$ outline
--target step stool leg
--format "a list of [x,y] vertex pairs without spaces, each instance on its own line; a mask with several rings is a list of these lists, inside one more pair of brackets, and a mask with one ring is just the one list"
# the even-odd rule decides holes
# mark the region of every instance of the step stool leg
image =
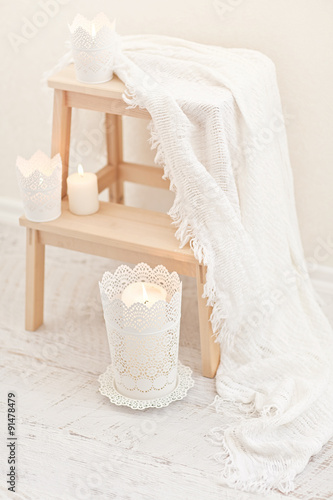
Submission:
[[71,113],[72,109],[66,105],[66,92],[55,88],[54,95],[53,120],[52,137],[52,144],[51,151],[52,157],[59,152],[62,160],[62,197],[66,196],[67,192],[67,183],[69,159],[70,145],[71,117]]
[[206,274],[204,266],[198,264],[196,273],[197,277],[197,292],[199,316],[200,337],[202,365],[202,375],[208,378],[214,378],[218,367],[220,356],[220,344],[215,342],[210,321],[209,320],[211,314],[212,308],[207,306],[206,299],[202,297],[204,291],[205,277]]
[[121,178],[120,164],[123,160],[122,124],[122,116],[109,114],[107,112],[106,117],[106,136],[107,150],[108,164],[115,168],[115,180],[109,189],[109,200],[116,203],[124,203],[124,193],[123,182]]
[[27,231],[26,258],[26,303],[25,326],[26,330],[31,331],[35,331],[43,322],[44,283],[44,265],[45,247],[40,241],[40,234],[38,230],[28,228]]

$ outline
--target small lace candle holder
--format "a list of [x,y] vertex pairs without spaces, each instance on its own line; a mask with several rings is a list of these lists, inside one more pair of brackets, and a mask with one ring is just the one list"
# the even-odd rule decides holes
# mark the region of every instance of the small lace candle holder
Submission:
[[[141,263],[132,269],[122,264],[113,275],[109,272],[104,273],[102,280],[99,284],[111,356],[112,372],[115,388],[121,396],[137,400],[149,400],[163,397],[175,390],[178,380],[178,356],[181,309],[182,285],[177,272],[169,273],[165,267],[161,265],[152,269],[147,264]],[[128,293],[126,301],[124,291],[131,284],[139,285],[143,284],[148,290],[148,300],[141,301],[139,296],[137,301],[128,307]],[[154,288],[160,290],[160,286],[166,293],[166,300],[158,300],[158,295],[149,303],[149,287],[155,293]]]
[[46,222],[57,219],[61,214],[61,196],[62,174],[62,164],[60,154],[55,155],[51,160],[46,154],[39,150],[28,160],[18,156],[16,164],[16,173],[21,194],[23,201],[24,211],[27,219],[36,222]]
[[71,39],[72,49],[77,80],[81,82],[94,84],[107,82],[113,78],[113,68],[115,49],[115,22],[111,23],[107,17],[101,12],[92,20],[88,20],[79,14],[75,17],[73,23],[69,27],[71,35]]

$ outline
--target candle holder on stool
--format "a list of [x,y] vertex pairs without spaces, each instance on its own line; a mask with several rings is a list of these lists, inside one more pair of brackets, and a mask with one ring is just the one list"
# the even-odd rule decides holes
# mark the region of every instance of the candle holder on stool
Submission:
[[71,35],[71,39],[72,49],[77,80],[86,83],[103,83],[112,80],[115,49],[115,22],[111,23],[107,17],[101,12],[91,21],[78,14],[74,19],[73,23],[69,27]]
[[16,164],[16,172],[24,207],[25,214],[28,219],[35,222],[46,222],[57,219],[61,214],[61,194],[62,172],[62,164],[60,154],[55,155],[51,160],[46,154],[39,150],[28,160],[18,156]]
[[[170,402],[184,398],[189,388],[193,386],[190,368],[183,366],[178,360],[179,334],[180,325],[182,285],[177,272],[169,273],[165,267],[160,265],[153,269],[141,262],[133,269],[124,265],[120,266],[113,275],[108,272],[104,273],[100,286],[100,290],[112,362],[105,373],[100,376],[100,392],[116,404],[129,406],[135,409],[167,406]],[[122,301],[121,294],[128,285],[135,282],[152,283],[163,287],[167,293],[167,300],[160,300],[150,306],[140,302],[135,302],[129,307]]]

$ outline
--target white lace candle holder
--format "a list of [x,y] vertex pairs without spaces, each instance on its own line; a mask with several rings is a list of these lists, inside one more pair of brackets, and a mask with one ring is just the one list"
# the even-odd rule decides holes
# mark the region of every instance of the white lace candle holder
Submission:
[[[100,290],[111,356],[113,381],[116,389],[122,396],[138,400],[149,400],[163,397],[174,391],[178,380],[178,355],[181,308],[182,285],[177,272],[169,273],[165,267],[161,265],[152,269],[146,264],[140,263],[133,269],[124,265],[120,266],[113,275],[109,272],[104,273],[100,286]],[[122,301],[122,293],[128,285],[138,282],[156,284],[165,289],[167,294],[166,300],[159,300],[150,306],[145,303],[135,302],[129,307]]]
[[28,160],[21,157],[17,157],[16,168],[16,172],[23,203],[25,215],[29,220],[36,222],[46,222],[57,219],[61,214],[61,197],[62,175],[62,164],[60,154],[55,155],[51,160],[46,154],[39,150]]
[[115,22],[111,23],[107,17],[101,12],[92,20],[88,20],[79,14],[74,19],[73,23],[69,27],[71,35],[71,39],[72,49],[77,80],[86,83],[92,83],[94,84],[106,82],[112,79],[115,49]]

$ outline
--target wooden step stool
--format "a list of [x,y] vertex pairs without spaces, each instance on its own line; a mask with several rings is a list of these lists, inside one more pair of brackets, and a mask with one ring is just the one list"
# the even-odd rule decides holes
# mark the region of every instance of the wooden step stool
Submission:
[[[62,215],[57,220],[44,223],[34,223],[21,216],[19,223],[27,229],[26,281],[26,330],[35,331],[43,322],[44,268],[45,244],[128,262],[135,263],[143,261],[152,266],[163,264],[170,271],[189,276],[196,277],[199,314],[202,367],[202,374],[210,378],[214,378],[219,361],[219,345],[213,341],[210,319],[211,308],[206,306],[206,300],[202,298],[205,275],[205,268],[197,262],[188,244],[180,250],[170,218],[167,214],[123,206],[123,185],[125,180],[150,186],[169,189],[169,183],[162,179],[163,169],[124,162],[122,155],[122,115],[144,118],[151,117],[145,109],[128,109],[122,98],[124,84],[115,76],[111,82],[96,85],[79,83],[76,79],[73,64],[49,79],[49,86],[54,88],[54,99],[52,145],[52,156],[60,152],[63,166],[62,191]],[[71,116],[72,107],[98,111],[106,113],[106,131],[108,164],[97,173],[99,192],[109,188],[110,202],[101,202],[99,213],[87,216],[75,216],[68,209],[68,203],[66,195],[70,144]]]

